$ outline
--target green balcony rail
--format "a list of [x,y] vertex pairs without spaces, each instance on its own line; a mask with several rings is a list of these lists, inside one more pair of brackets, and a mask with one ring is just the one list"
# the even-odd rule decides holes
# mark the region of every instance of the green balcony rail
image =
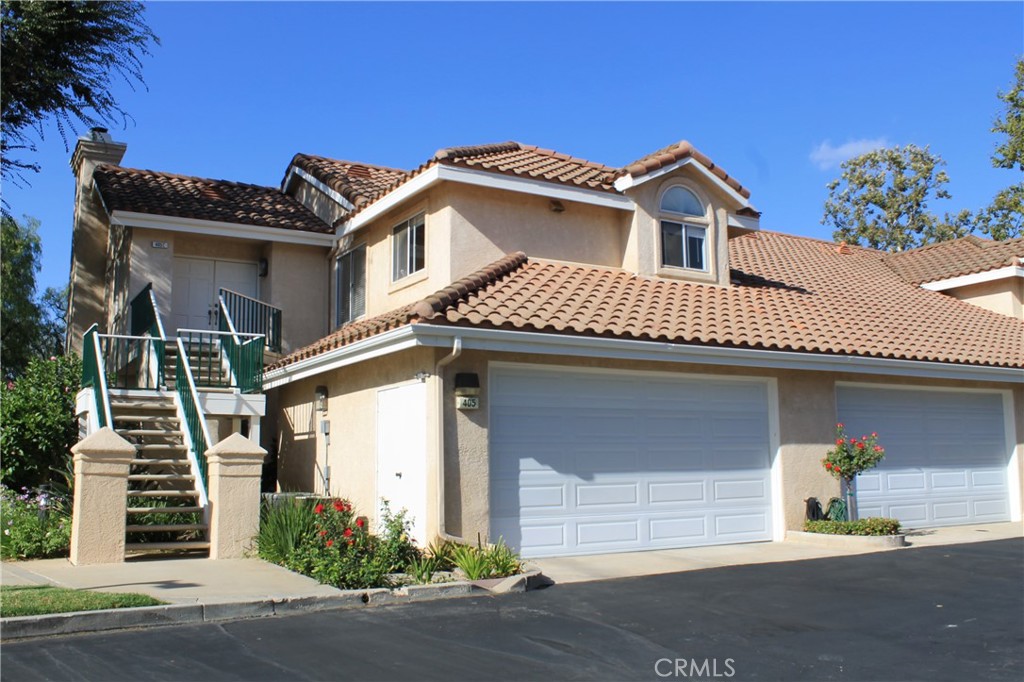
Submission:
[[261,334],[239,333],[227,308],[225,300],[222,295],[219,300],[219,326],[222,333],[222,344],[235,384],[242,393],[262,393],[263,379],[263,354],[266,338]]
[[83,339],[83,365],[82,388],[91,387],[93,391],[97,421],[100,428],[112,425],[108,389],[102,351],[101,350],[97,324],[93,324],[85,333]]
[[178,394],[185,419],[186,432],[190,443],[190,450],[195,458],[194,462],[199,475],[201,487],[201,498],[206,500],[207,480],[207,467],[206,451],[211,440],[202,409],[199,403],[197,387],[188,359],[188,353],[182,339],[178,338],[176,342],[178,349],[175,372],[175,389]]
[[[240,335],[264,335],[266,348],[272,352],[279,353],[282,347],[282,310],[257,299],[223,288],[219,292],[221,331],[227,331],[229,327]],[[227,323],[223,318],[227,316]]]
[[[148,283],[132,300],[129,307],[130,317],[130,329],[129,334],[136,337],[146,335],[166,343],[166,337],[158,311],[157,301],[152,287],[152,283]],[[164,363],[165,357],[162,351],[157,357],[158,365],[157,369],[160,377],[164,376]]]
[[192,329],[178,329],[178,336],[187,358],[196,386],[200,388],[236,388],[243,393],[257,393],[262,391],[263,381],[263,335],[233,333],[229,331],[215,331]]
[[162,339],[148,336],[109,335],[95,334],[99,360],[98,365],[102,367],[108,388],[157,390],[165,383],[164,372],[164,363],[166,342]]

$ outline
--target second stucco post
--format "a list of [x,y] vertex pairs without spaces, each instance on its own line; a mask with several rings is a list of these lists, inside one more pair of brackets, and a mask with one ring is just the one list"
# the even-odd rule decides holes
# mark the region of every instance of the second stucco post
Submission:
[[259,529],[261,478],[262,467],[266,451],[240,434],[234,433],[206,452],[209,470],[210,542],[210,559],[243,558]]

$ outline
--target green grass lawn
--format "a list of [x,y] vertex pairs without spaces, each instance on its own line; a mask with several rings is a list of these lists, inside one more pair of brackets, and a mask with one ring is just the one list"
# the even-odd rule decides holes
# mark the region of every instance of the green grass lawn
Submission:
[[0,616],[6,617],[36,615],[80,611],[160,605],[164,603],[146,595],[131,593],[112,593],[60,588],[49,586],[0,586]]

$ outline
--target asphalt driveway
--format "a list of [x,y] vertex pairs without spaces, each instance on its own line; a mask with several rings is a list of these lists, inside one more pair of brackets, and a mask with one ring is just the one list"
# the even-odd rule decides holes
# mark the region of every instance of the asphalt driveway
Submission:
[[559,586],[525,594],[330,612],[269,619],[5,643],[0,651],[4,680],[531,680],[722,679],[745,680],[1020,680],[1024,675],[1024,541],[1015,539],[796,562],[741,566],[637,578]]

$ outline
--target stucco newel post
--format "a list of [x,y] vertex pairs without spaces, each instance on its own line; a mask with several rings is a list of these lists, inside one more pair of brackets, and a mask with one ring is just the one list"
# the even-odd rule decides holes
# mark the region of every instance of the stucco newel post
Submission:
[[112,428],[103,427],[72,447],[75,478],[70,560],[74,565],[124,562],[127,503],[127,486],[130,464],[136,454],[136,447],[117,434]]
[[262,465],[267,451],[235,432],[206,452],[209,476],[210,532],[210,559],[242,558],[259,529],[259,521]]

